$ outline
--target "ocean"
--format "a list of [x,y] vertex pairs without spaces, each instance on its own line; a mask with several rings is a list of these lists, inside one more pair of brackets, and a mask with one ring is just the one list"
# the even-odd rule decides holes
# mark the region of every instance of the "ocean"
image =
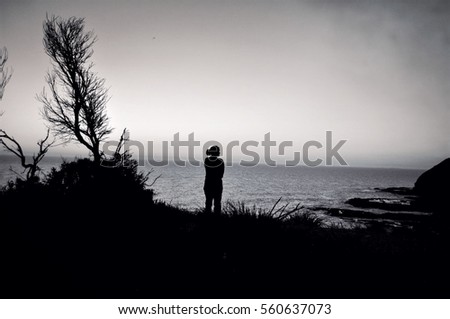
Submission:
[[[250,206],[255,205],[262,208],[271,208],[281,196],[281,204],[289,203],[293,205],[299,203],[307,208],[327,207],[332,208],[353,208],[345,203],[348,199],[356,197],[364,198],[377,197],[398,199],[401,195],[394,194],[377,191],[376,188],[396,187],[413,187],[416,180],[424,170],[379,168],[341,167],[328,167],[324,166],[314,167],[297,166],[293,167],[273,167],[262,165],[251,167],[245,167],[236,165],[226,167],[223,182],[224,187],[223,200],[240,201]],[[160,175],[160,177],[152,187],[155,192],[155,198],[180,207],[190,209],[201,208],[204,204],[203,184],[204,176],[204,168],[190,166],[182,167],[171,164],[163,167],[154,167],[154,171],[150,176],[150,181]],[[4,186],[7,180],[15,178],[15,174],[11,169],[19,173],[22,171],[19,166],[16,158],[8,156],[0,156],[0,185]],[[59,166],[63,159],[59,157],[46,157],[42,162],[41,166],[44,173],[49,171],[51,167]],[[149,171],[152,167],[141,167],[145,171]]]

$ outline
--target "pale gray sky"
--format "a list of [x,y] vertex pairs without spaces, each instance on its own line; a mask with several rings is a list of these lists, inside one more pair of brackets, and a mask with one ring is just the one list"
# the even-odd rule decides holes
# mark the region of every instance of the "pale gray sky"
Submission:
[[[45,86],[44,76],[51,64],[42,47],[42,23],[46,14],[85,17],[88,29],[93,29],[98,37],[93,58],[96,72],[105,79],[111,95],[108,111],[114,131],[110,138],[117,139],[124,126],[130,130],[132,138],[144,142],[170,140],[177,131],[185,139],[191,131],[202,142],[212,139],[222,142],[252,140],[261,141],[268,131],[276,141],[292,140],[298,151],[304,142],[315,139],[325,144],[325,132],[331,129],[335,140],[348,139],[340,152],[350,165],[426,168],[450,155],[450,4],[446,1],[347,1],[340,0],[318,1],[166,1],[50,1],[0,0],[0,45],[8,48],[13,75],[0,106],[5,113],[0,120],[0,126],[23,143],[31,152],[36,140],[45,134],[44,122],[38,113],[42,105],[34,98]],[[67,153],[82,152],[83,148],[70,146],[52,151]]]

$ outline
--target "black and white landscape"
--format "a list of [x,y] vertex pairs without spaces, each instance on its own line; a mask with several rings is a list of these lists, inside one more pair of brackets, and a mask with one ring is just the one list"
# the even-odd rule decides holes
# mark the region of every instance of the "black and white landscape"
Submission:
[[450,5],[445,1],[330,0],[304,1],[105,1],[4,1],[0,2],[0,160],[0,200],[1,298],[449,298],[450,264],[446,254],[450,240],[450,107]]

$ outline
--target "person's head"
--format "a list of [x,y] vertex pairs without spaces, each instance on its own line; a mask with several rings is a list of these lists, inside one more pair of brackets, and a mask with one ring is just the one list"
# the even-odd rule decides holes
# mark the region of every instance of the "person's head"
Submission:
[[220,148],[216,145],[214,145],[210,147],[206,150],[206,155],[209,156],[220,156]]

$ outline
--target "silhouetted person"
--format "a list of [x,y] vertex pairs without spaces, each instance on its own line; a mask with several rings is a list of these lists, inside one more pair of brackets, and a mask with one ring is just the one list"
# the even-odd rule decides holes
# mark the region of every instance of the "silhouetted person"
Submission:
[[210,213],[213,202],[214,202],[214,213],[221,213],[221,201],[223,188],[222,179],[224,172],[225,166],[223,160],[219,158],[220,154],[220,148],[215,145],[209,148],[206,152],[207,157],[205,159],[204,163],[206,175],[205,176],[204,191],[206,199],[205,208],[206,212]]

